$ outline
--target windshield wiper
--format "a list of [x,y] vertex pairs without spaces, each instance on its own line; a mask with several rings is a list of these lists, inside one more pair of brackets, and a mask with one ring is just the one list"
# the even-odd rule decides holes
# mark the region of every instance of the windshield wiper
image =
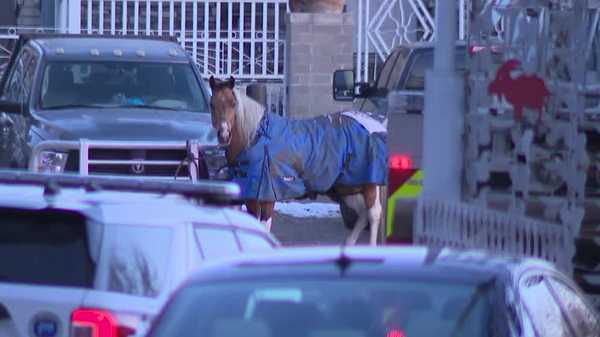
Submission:
[[61,105],[46,107],[42,108],[45,110],[57,110],[61,109],[78,108],[108,108],[107,106],[90,104],[64,104],[66,105]]
[[114,107],[119,108],[132,108],[151,109],[165,110],[176,111],[180,111],[183,109],[172,108],[168,107],[151,105],[139,104],[134,104],[128,105],[130,104],[125,104],[123,105],[118,105]]

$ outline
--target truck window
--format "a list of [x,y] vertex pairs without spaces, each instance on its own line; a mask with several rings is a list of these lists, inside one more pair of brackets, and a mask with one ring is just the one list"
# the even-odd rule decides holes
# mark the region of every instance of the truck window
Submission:
[[2,98],[9,101],[20,103],[26,103],[29,97],[37,64],[37,59],[35,54],[29,49],[25,48],[16,60],[5,88]]
[[[433,63],[434,53],[433,48],[416,52],[413,57],[409,66],[410,67],[407,76],[402,80],[401,80],[397,89],[411,91],[424,91],[425,85],[425,79],[426,71],[433,67]],[[455,57],[456,57],[457,70],[463,71],[466,69],[464,49],[461,48],[457,50]]]
[[378,77],[376,84],[376,89],[386,89],[391,76],[393,71],[395,67],[396,62],[401,52],[397,51],[389,56],[384,63]]
[[174,63],[112,61],[96,62],[63,62],[51,62],[45,67],[41,91],[40,104],[42,109],[57,109],[72,106],[88,106],[100,108],[129,107],[140,106],[157,109],[199,112],[208,112],[208,106],[201,90],[199,82],[190,64]]

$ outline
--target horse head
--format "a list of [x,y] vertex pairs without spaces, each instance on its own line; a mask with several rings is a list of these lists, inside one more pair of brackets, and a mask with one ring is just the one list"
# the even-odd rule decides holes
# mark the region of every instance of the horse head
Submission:
[[219,80],[211,76],[209,82],[212,93],[210,104],[211,108],[211,113],[212,125],[217,131],[219,143],[223,145],[229,145],[231,141],[233,128],[235,127],[236,106],[238,103],[234,92],[235,80],[232,76],[227,80]]

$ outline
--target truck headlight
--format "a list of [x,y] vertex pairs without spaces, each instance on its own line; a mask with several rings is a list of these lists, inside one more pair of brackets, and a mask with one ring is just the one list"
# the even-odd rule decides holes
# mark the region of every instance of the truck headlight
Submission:
[[46,151],[41,151],[38,159],[37,166],[39,172],[44,173],[63,173],[68,157],[67,153],[60,152]]

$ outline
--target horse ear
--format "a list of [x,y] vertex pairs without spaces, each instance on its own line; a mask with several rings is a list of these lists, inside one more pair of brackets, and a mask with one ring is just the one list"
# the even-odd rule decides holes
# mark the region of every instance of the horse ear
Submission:
[[215,85],[215,83],[216,85],[214,76],[211,75],[209,79],[209,83],[211,90],[214,90]]
[[235,80],[233,76],[230,76],[229,83],[230,88],[233,89],[235,85]]

